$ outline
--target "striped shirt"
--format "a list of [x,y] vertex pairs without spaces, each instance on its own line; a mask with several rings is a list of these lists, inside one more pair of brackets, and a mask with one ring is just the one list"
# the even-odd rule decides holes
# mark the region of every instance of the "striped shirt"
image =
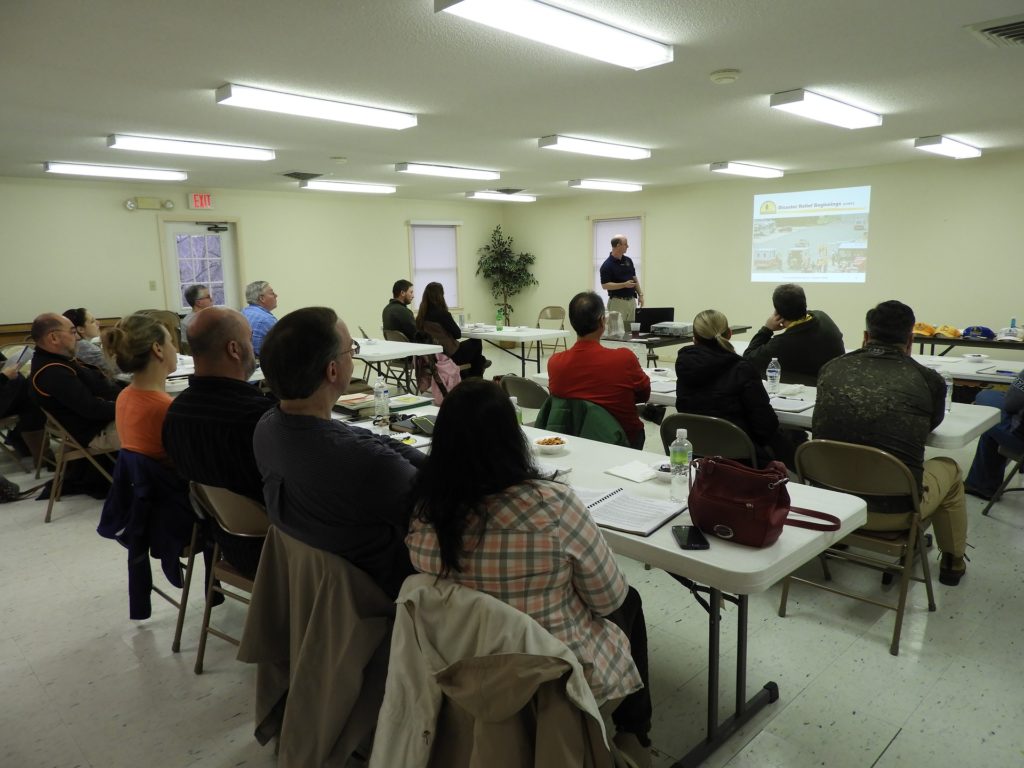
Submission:
[[[519,485],[482,499],[484,531],[480,533],[480,518],[471,521],[460,560],[462,572],[452,571],[446,578],[498,598],[534,619],[577,654],[597,702],[622,697],[642,687],[626,635],[613,623],[601,618],[621,606],[629,587],[604,538],[588,512],[569,487],[559,483],[541,480]],[[438,576],[442,569],[439,544],[433,527],[414,518],[406,541],[414,568],[421,572]]]

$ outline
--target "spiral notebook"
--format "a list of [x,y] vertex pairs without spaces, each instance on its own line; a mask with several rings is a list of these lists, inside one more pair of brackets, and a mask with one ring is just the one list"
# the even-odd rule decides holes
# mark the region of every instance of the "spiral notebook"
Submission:
[[574,491],[586,506],[594,520],[600,526],[628,533],[648,536],[685,509],[687,505],[677,502],[665,501],[633,496],[620,487],[612,490],[597,490],[574,487]]

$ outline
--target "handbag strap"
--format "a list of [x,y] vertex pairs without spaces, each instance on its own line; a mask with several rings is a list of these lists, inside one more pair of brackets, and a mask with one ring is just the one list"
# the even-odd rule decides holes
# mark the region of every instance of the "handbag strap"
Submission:
[[840,529],[841,525],[839,518],[833,515],[826,513],[799,507],[790,507],[790,512],[794,512],[802,515],[820,520],[827,521],[826,523],[817,523],[801,520],[794,520],[787,517],[784,524],[790,526],[820,531],[836,531]]

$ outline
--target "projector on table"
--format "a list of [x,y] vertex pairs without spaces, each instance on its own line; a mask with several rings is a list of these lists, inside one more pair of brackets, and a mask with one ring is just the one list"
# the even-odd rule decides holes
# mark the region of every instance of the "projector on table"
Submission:
[[692,323],[673,322],[664,322],[651,325],[651,333],[660,336],[691,336],[693,332],[693,327]]

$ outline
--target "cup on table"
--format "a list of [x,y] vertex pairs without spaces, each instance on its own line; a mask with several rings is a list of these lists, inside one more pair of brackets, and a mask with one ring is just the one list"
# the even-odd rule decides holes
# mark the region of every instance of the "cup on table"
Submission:
[[637,322],[630,323],[630,328],[631,332],[635,334],[640,331],[641,323]]

